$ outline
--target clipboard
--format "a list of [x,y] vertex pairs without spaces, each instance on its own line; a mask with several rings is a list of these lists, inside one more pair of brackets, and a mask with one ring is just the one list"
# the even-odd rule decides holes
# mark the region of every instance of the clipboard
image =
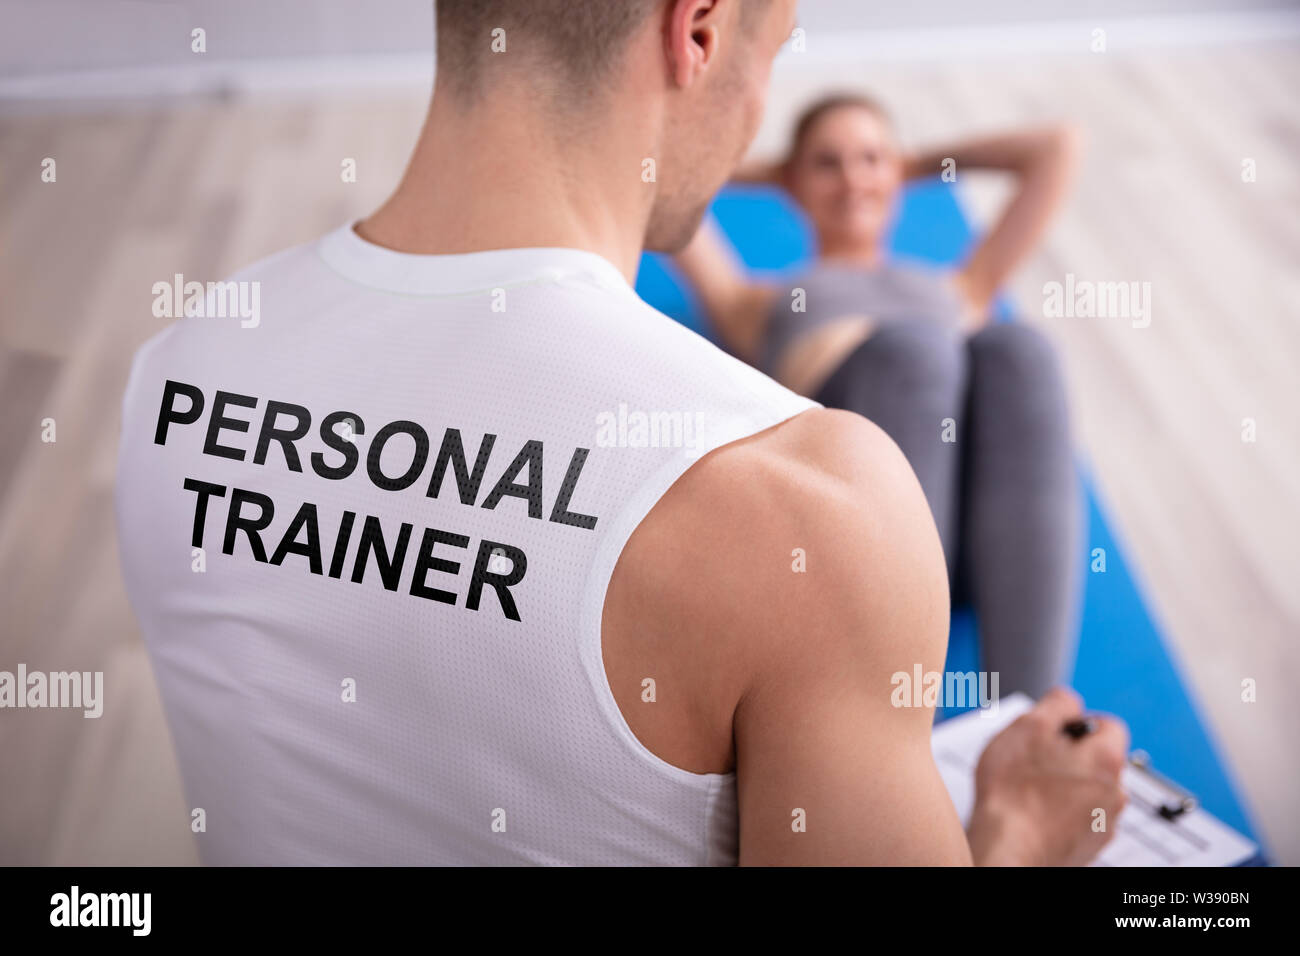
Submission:
[[[1263,862],[1258,846],[1201,807],[1195,795],[1156,771],[1145,751],[1134,751],[1120,778],[1129,800],[1115,822],[1116,834],[1090,866],[1154,866],[1158,867],[1259,865]],[[1021,693],[1001,698],[994,707],[971,711],[937,724],[932,735],[932,748],[938,768],[964,826],[968,824],[974,804],[974,770],[985,746],[997,733],[1034,705],[1031,699]]]

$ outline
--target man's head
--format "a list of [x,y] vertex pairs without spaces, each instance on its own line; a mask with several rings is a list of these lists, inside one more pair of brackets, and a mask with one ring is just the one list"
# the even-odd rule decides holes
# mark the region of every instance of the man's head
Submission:
[[544,111],[558,139],[582,137],[600,131],[602,119],[633,117],[646,155],[615,174],[626,174],[653,193],[645,246],[672,252],[691,238],[711,199],[743,157],[761,121],[772,61],[792,28],[796,0],[437,0],[438,90],[467,109],[498,93],[528,99],[527,107]]
[[502,70],[525,66],[551,85],[560,80],[585,100],[587,91],[608,78],[629,39],[661,4],[661,0],[436,0],[437,57],[439,81],[453,88],[460,99],[469,102],[489,91]]

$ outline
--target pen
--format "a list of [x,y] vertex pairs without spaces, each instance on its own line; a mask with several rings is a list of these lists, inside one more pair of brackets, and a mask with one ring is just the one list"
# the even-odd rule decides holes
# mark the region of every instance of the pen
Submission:
[[1077,740],[1096,731],[1097,727],[1097,722],[1095,718],[1087,717],[1072,720],[1065,723],[1061,730],[1073,739]]

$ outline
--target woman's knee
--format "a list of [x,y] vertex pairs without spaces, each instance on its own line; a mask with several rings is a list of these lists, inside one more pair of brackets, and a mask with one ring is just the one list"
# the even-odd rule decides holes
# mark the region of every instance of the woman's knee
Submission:
[[1008,384],[1018,389],[1039,387],[1056,392],[1062,390],[1062,371],[1055,347],[1039,330],[1021,323],[997,323],[986,327],[971,337],[968,344],[972,369],[979,378]]
[[1037,329],[1018,323],[1004,323],[987,327],[970,338],[970,403],[976,428],[1017,435],[1026,443],[1047,447],[1056,438],[1062,447],[1068,444],[1069,414],[1061,366],[1054,345]]
[[953,330],[933,322],[900,320],[883,324],[859,351],[858,355],[871,365],[876,373],[892,380],[926,385],[946,391],[960,389],[966,377],[966,358],[959,334]]

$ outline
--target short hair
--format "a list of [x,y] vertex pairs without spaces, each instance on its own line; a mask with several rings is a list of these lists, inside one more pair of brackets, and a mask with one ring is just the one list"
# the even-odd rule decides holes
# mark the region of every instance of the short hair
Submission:
[[480,88],[497,29],[504,30],[506,55],[518,51],[553,65],[577,85],[589,86],[607,76],[635,32],[665,0],[436,0],[436,52],[438,73],[459,92],[469,94]]
[[874,115],[892,131],[895,127],[890,113],[879,101],[864,93],[852,92],[840,92],[825,96],[809,105],[800,115],[796,123],[786,159],[793,160],[797,157],[813,127],[824,117],[834,111],[844,108],[862,109]]

